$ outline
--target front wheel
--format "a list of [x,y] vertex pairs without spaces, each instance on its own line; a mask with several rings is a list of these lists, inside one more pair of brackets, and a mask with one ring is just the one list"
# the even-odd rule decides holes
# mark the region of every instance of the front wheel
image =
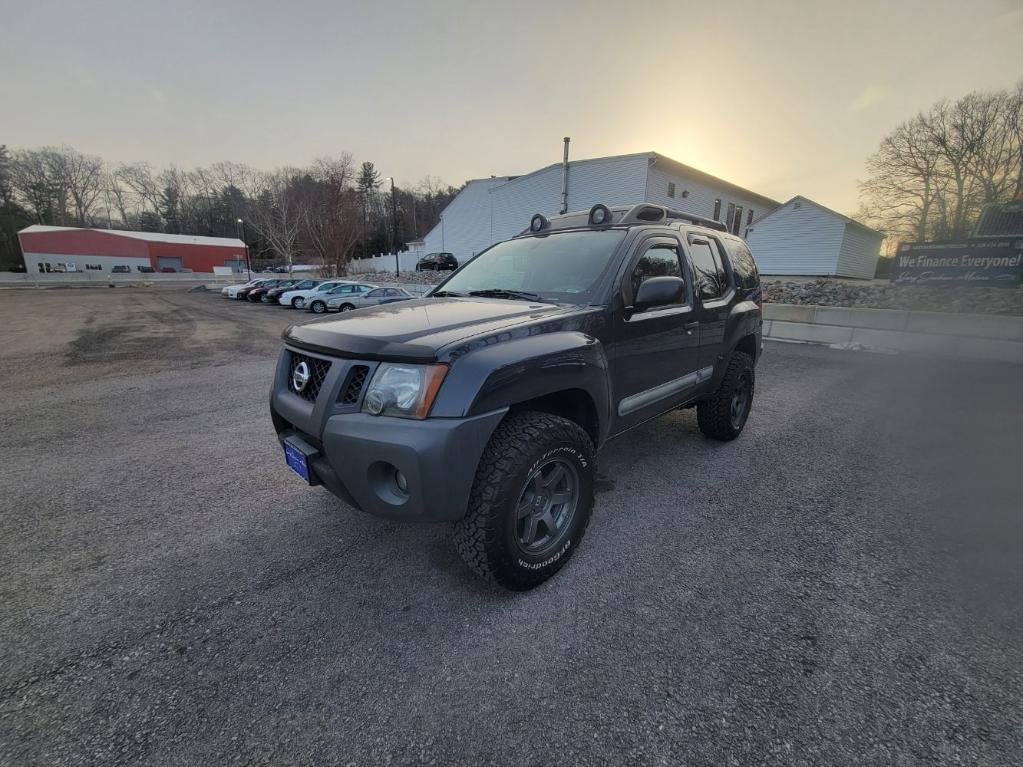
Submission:
[[710,398],[699,403],[697,408],[698,424],[703,434],[712,439],[726,441],[734,439],[740,434],[748,418],[753,399],[755,384],[755,372],[753,360],[747,353],[735,351],[732,355],[724,376],[719,387]]
[[347,303],[340,305],[339,310],[341,312],[345,312],[352,311],[356,308],[354,305]]
[[510,414],[494,431],[477,468],[466,516],[454,525],[454,542],[463,559],[476,573],[511,590],[528,590],[541,584],[561,569],[578,546],[586,530],[593,507],[595,470],[594,447],[587,433],[572,421],[545,413],[528,411]]
[[318,314],[326,312],[326,304],[322,301],[317,300],[317,301],[312,302],[311,307],[310,307],[313,312]]

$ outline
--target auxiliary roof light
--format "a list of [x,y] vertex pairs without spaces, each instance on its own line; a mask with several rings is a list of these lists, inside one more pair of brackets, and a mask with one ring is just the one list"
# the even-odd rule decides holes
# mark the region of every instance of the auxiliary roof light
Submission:
[[531,218],[530,229],[533,232],[539,232],[546,228],[549,224],[548,220],[544,215],[537,213]]
[[589,224],[595,226],[599,226],[611,223],[611,211],[606,205],[598,204],[592,207],[589,213]]

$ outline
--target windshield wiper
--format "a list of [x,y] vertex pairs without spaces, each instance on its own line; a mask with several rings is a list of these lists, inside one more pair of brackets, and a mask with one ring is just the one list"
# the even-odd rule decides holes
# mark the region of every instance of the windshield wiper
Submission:
[[485,297],[505,298],[532,301],[544,301],[545,299],[538,294],[532,292],[502,289],[487,289],[470,291],[467,295]]
[[440,290],[441,291],[436,291],[429,294],[429,297],[463,297],[465,294],[454,291]]

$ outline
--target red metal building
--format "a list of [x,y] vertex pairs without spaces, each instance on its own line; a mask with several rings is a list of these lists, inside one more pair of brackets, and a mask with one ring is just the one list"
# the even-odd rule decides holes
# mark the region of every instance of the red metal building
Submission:
[[158,272],[170,270],[212,273],[214,267],[228,267],[244,272],[246,257],[245,243],[238,239],[99,229],[87,229],[34,225],[20,231],[19,237],[28,273],[60,271],[86,272],[91,271],[109,272],[116,266],[126,266],[133,272],[153,270]]

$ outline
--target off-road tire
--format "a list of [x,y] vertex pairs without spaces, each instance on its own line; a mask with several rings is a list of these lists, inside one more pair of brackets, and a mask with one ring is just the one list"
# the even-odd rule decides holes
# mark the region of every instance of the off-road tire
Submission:
[[[594,445],[585,431],[572,421],[542,412],[524,411],[508,415],[496,429],[484,451],[477,469],[465,517],[455,524],[453,538],[457,549],[467,564],[478,574],[511,590],[521,591],[533,588],[547,580],[563,567],[582,540],[592,512],[594,497],[595,463]],[[574,512],[565,529],[565,538],[557,543],[557,550],[540,558],[531,556],[519,547],[516,510],[527,480],[536,468],[553,459],[570,462],[577,472],[578,494]]]
[[[753,400],[755,388],[755,371],[753,359],[744,352],[734,351],[731,356],[723,378],[718,388],[710,398],[699,403],[697,407],[697,419],[700,430],[708,438],[723,441],[729,441],[738,437],[746,423]],[[734,397],[745,376],[748,383],[748,398],[741,419],[735,424],[732,415],[732,406]]]

